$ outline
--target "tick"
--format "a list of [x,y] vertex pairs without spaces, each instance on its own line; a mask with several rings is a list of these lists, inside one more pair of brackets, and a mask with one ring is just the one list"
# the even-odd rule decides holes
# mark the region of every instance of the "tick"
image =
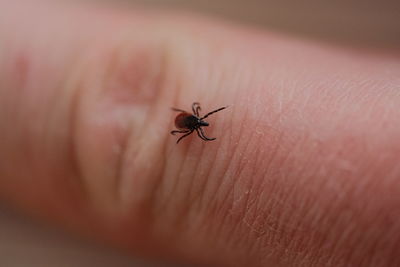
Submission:
[[217,138],[208,138],[204,133],[202,127],[209,126],[209,123],[204,121],[207,117],[228,107],[222,107],[208,113],[201,118],[199,113],[201,110],[200,104],[197,102],[192,103],[192,114],[184,110],[173,108],[171,109],[175,111],[180,112],[175,119],[175,125],[178,130],[171,131],[171,134],[174,135],[177,133],[182,133],[183,135],[178,139],[176,143],[178,143],[184,138],[196,131],[198,136],[205,141],[211,141]]

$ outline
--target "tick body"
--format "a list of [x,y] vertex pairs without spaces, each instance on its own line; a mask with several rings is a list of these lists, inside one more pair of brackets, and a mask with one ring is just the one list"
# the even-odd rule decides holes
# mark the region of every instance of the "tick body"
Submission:
[[200,138],[205,141],[211,141],[217,138],[210,138],[206,137],[202,128],[210,125],[203,120],[212,114],[227,108],[228,107],[222,107],[208,113],[201,118],[199,113],[201,110],[200,103],[196,102],[192,104],[192,113],[187,112],[183,110],[175,108],[171,108],[175,111],[180,112],[175,119],[175,125],[178,130],[171,131],[171,134],[175,135],[177,133],[182,133],[183,135],[178,139],[176,143],[178,143],[185,137],[191,134],[195,131]]

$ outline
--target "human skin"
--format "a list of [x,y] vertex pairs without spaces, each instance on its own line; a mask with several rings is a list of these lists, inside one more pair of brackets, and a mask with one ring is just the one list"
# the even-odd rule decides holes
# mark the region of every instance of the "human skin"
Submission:
[[[32,216],[46,220],[66,229],[136,254],[180,262],[219,266],[400,266],[400,215],[400,58],[399,53],[346,47],[256,30],[190,15],[135,9],[123,11],[104,7],[18,4],[1,1],[0,7],[0,194],[2,200]],[[194,134],[175,144],[177,137],[170,135],[175,115],[170,106],[188,110],[194,101],[201,102],[203,113],[222,106],[230,107],[209,117],[210,126],[205,128],[207,135],[218,139],[205,143]]]

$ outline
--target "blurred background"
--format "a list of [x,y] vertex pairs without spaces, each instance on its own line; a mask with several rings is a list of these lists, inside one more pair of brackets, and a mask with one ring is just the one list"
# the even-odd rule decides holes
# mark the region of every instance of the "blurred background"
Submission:
[[138,266],[151,267],[166,266],[159,263],[149,262],[145,262],[138,259],[134,260],[117,252],[70,236],[60,231],[32,221],[1,206],[0,207],[0,266],[3,267],[112,267],[133,267]]
[[[287,32],[293,34],[326,39],[327,41],[354,42],[366,45],[400,47],[400,1],[396,0],[333,0],[329,1],[315,0],[117,0],[113,0],[114,4],[118,3],[130,6],[141,5],[172,9],[188,10],[208,15],[216,16],[270,30]],[[108,3],[112,0],[103,0]]]
[[[138,5],[151,7],[186,10],[216,17],[222,17],[232,21],[267,29],[304,37],[322,39],[329,42],[344,42],[363,46],[400,48],[400,0],[341,0],[331,1],[309,0],[184,0],[86,0],[91,2],[105,1],[115,5],[129,6],[133,8]],[[49,266],[53,267],[66,266],[88,267],[93,266],[99,267],[112,266],[120,267],[131,266],[165,266],[164,264],[131,259],[125,256],[101,247],[75,239],[59,232],[32,222],[5,209],[0,206],[0,266],[14,267]]]

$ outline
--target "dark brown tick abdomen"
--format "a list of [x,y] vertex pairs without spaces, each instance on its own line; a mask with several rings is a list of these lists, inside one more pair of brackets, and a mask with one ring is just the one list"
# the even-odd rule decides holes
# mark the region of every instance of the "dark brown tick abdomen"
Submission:
[[187,129],[193,129],[198,123],[198,118],[195,116],[189,113],[181,113],[176,117],[175,122],[176,129],[177,128],[182,130]]

